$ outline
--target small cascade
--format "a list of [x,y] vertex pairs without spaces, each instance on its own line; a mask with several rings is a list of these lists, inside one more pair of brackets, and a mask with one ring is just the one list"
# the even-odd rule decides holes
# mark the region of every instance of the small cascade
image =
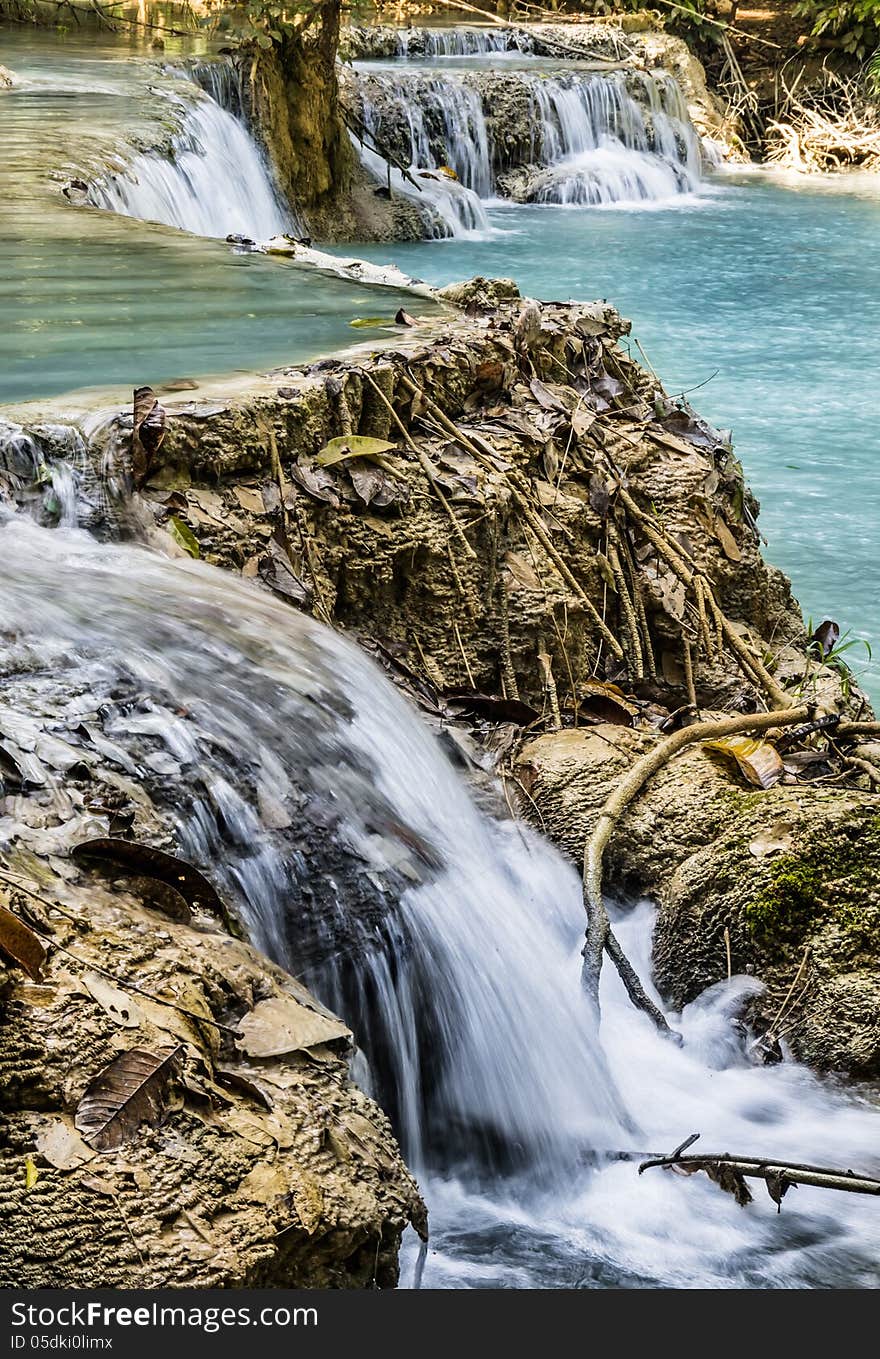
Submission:
[[123,171],[92,183],[88,198],[96,206],[139,219],[168,225],[197,235],[220,238],[238,234],[261,242],[296,228],[293,220],[278,198],[263,155],[244,124],[237,73],[229,63],[202,63],[191,68],[186,98],[172,99],[182,125],[169,155],[151,151],[135,155]]
[[414,162],[408,179],[397,167],[392,167],[372,148],[353,138],[353,142],[362,162],[375,178],[384,184],[389,181],[394,196],[408,198],[421,212],[430,239],[444,239],[487,234],[491,229],[484,204],[475,192],[439,169],[423,171]]
[[[138,783],[187,858],[200,865],[241,913],[252,939],[345,1016],[362,1047],[352,1071],[389,1111],[429,1201],[432,1223],[428,1286],[875,1287],[880,1225],[871,1201],[804,1188],[787,1197],[781,1217],[767,1195],[743,1209],[704,1177],[646,1174],[608,1152],[674,1147],[689,1130],[702,1130],[706,1146],[875,1170],[878,1144],[876,1104],[819,1080],[790,1061],[768,1068],[752,1063],[736,1016],[758,982],[743,976],[716,984],[676,1019],[684,1046],[669,1043],[626,1001],[612,968],[605,969],[600,1033],[578,983],[584,921],[579,874],[534,833],[480,811],[417,713],[354,644],[237,577],[197,561],[173,561],[132,546],[98,543],[80,530],[46,528],[0,509],[5,555],[0,584],[0,663],[6,676],[4,705],[33,736],[75,747],[111,763]],[[93,808],[65,801],[62,824],[27,818],[24,798],[0,799],[0,842],[65,855],[76,840],[107,833]],[[624,948],[646,979],[650,974],[651,910],[643,904],[616,925]],[[16,445],[11,456],[31,459],[34,450]]]
[[533,41],[525,31],[500,27],[455,27],[437,29],[421,28],[400,29],[396,33],[396,55],[408,59],[422,56],[431,58],[446,57],[479,56],[507,52],[530,53],[533,48]]
[[677,82],[666,73],[620,72],[601,74],[566,71],[546,76],[530,70],[489,73],[477,70],[445,72],[403,65],[394,69],[362,69],[353,76],[354,93],[364,125],[378,144],[392,148],[407,164],[430,168],[450,166],[464,186],[484,198],[500,193],[524,201],[595,204],[665,199],[697,190],[701,173],[701,146]]

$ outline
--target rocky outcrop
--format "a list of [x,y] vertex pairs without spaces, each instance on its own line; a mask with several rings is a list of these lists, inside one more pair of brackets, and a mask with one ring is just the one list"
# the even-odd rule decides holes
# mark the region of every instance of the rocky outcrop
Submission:
[[[400,1235],[410,1220],[425,1232],[425,1211],[383,1114],[348,1078],[348,1031],[292,978],[202,913],[184,925],[130,892],[85,879],[70,883],[21,848],[4,867],[0,901],[37,932],[48,953],[39,975],[30,979],[0,950],[0,1283],[5,1287],[384,1287],[396,1284]],[[119,1145],[98,1151],[77,1131],[77,1109],[89,1085],[111,1062],[133,1049],[171,1059],[168,1085],[151,1116],[130,1120]]]
[[[848,788],[798,784],[794,771],[785,782],[763,790],[750,785],[728,757],[700,745],[678,755],[652,778],[616,829],[606,855],[606,880],[611,890],[652,896],[660,906],[654,941],[655,979],[664,996],[679,1007],[733,972],[758,976],[765,988],[749,1001],[749,1018],[772,1052],[779,1036],[791,1052],[816,1068],[874,1080],[880,1075],[880,899],[877,888],[880,847],[880,814],[875,793]],[[604,724],[537,737],[523,747],[516,764],[517,777],[525,789],[524,808],[578,864],[606,797],[638,758],[661,739],[655,731],[637,731]],[[824,756],[815,749],[811,757],[821,765]]]
[[[141,490],[144,506],[162,527],[172,512],[188,521],[204,558],[251,575],[268,574],[282,504],[271,449],[277,449],[300,601],[339,625],[379,637],[442,688],[509,689],[542,707],[546,700],[539,655],[548,654],[565,703],[593,674],[664,686],[684,701],[681,640],[684,594],[662,558],[649,568],[642,597],[657,681],[620,641],[626,626],[604,550],[608,506],[618,478],[704,561],[724,606],[759,648],[766,645],[795,676],[804,653],[785,647],[804,640],[803,626],[786,580],[760,557],[753,500],[726,437],[665,396],[657,380],[635,364],[619,341],[629,326],[606,304],[538,304],[523,300],[510,282],[481,280],[448,291],[448,298],[476,315],[453,313],[409,327],[377,322],[375,337],[394,351],[362,352],[276,373],[235,390],[165,396],[166,438]],[[87,414],[89,455],[98,466],[129,463],[130,415],[108,412],[105,419]],[[730,665],[702,654],[695,675],[702,702],[750,699]],[[43,409],[29,431],[50,462],[69,448],[70,416]],[[388,441],[385,453],[321,465],[322,449],[350,433]],[[462,432],[443,428],[412,387],[413,380]],[[616,639],[610,647],[596,618],[603,607]],[[164,526],[159,540],[171,551],[181,550]],[[638,539],[634,551],[651,554],[650,541]]]

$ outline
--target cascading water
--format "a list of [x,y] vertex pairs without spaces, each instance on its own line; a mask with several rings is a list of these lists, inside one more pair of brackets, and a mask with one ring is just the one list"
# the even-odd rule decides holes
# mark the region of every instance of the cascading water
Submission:
[[701,171],[701,145],[676,81],[666,73],[597,74],[569,71],[546,75],[530,70],[508,71],[490,76],[478,71],[445,71],[403,65],[390,69],[361,68],[354,76],[354,93],[363,122],[375,144],[396,147],[409,165],[432,168],[449,165],[464,186],[485,199],[508,185],[498,178],[509,168],[528,169],[532,178],[520,195],[529,201],[580,204],[659,201],[698,189]]
[[[0,584],[0,653],[6,675],[5,703],[43,731],[76,743],[83,725],[110,756],[143,776],[177,822],[182,849],[208,869],[235,899],[256,941],[344,1010],[369,1058],[375,1090],[392,1110],[411,1157],[420,1164],[435,1229],[425,1282],[440,1285],[870,1286],[877,1283],[880,1218],[876,1203],[802,1188],[787,1197],[781,1217],[767,1197],[743,1210],[702,1177],[687,1179],[604,1159],[603,1152],[636,1148],[667,1150],[696,1128],[716,1148],[878,1169],[877,1104],[834,1090],[795,1065],[753,1066],[734,1017],[753,980],[737,977],[702,996],[680,1018],[684,1047],[669,1044],[619,996],[615,977],[605,976],[601,1036],[597,1036],[578,984],[578,946],[584,929],[579,880],[554,851],[522,828],[481,814],[416,714],[354,646],[247,583],[199,563],[170,561],[137,548],[98,544],[79,530],[50,530],[8,515],[2,526],[6,564]],[[643,905],[619,922],[623,943],[647,976],[651,915]],[[0,822],[0,841],[29,833],[11,799]]]
[[510,52],[522,53],[531,51],[533,44],[529,35],[522,30],[499,28],[457,26],[444,29],[428,29],[422,28],[398,29],[396,36],[396,54],[404,58],[423,56],[428,57],[453,57],[483,55]]
[[93,205],[139,219],[163,224],[206,237],[241,235],[260,242],[297,228],[276,194],[262,153],[240,117],[241,104],[236,75],[230,66],[206,63],[192,69],[192,83],[185,97],[173,99],[174,110],[182,123],[170,156],[152,152],[135,155],[123,170],[91,184],[88,196]]

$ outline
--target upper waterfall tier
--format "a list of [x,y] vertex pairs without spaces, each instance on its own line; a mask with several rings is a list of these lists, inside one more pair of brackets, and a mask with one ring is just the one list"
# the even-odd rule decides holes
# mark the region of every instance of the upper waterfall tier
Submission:
[[267,240],[296,226],[289,211],[281,204],[262,153],[241,118],[241,102],[237,71],[228,64],[208,63],[192,68],[192,83],[186,81],[186,94],[174,100],[181,127],[169,148],[146,151],[136,155],[119,173],[111,173],[91,185],[89,197],[93,205],[143,220],[160,223],[207,237],[246,236],[255,240]]
[[519,201],[593,204],[666,199],[698,188],[702,159],[700,141],[677,81],[666,72],[620,71],[597,73],[571,67],[546,74],[527,69],[496,71],[428,68],[403,65],[392,67],[360,67],[346,77],[346,96],[373,142],[405,164],[431,169],[450,167],[464,186],[484,198],[499,194]]

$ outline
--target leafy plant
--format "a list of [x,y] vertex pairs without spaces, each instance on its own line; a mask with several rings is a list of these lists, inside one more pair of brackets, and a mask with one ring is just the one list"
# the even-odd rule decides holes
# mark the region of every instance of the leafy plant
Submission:
[[880,0],[842,0],[829,4],[822,0],[800,0],[794,11],[795,16],[806,18],[812,22],[811,32],[814,37],[830,36],[836,39],[835,47],[841,53],[861,61],[869,60],[869,78],[874,67],[873,80],[880,85]]

